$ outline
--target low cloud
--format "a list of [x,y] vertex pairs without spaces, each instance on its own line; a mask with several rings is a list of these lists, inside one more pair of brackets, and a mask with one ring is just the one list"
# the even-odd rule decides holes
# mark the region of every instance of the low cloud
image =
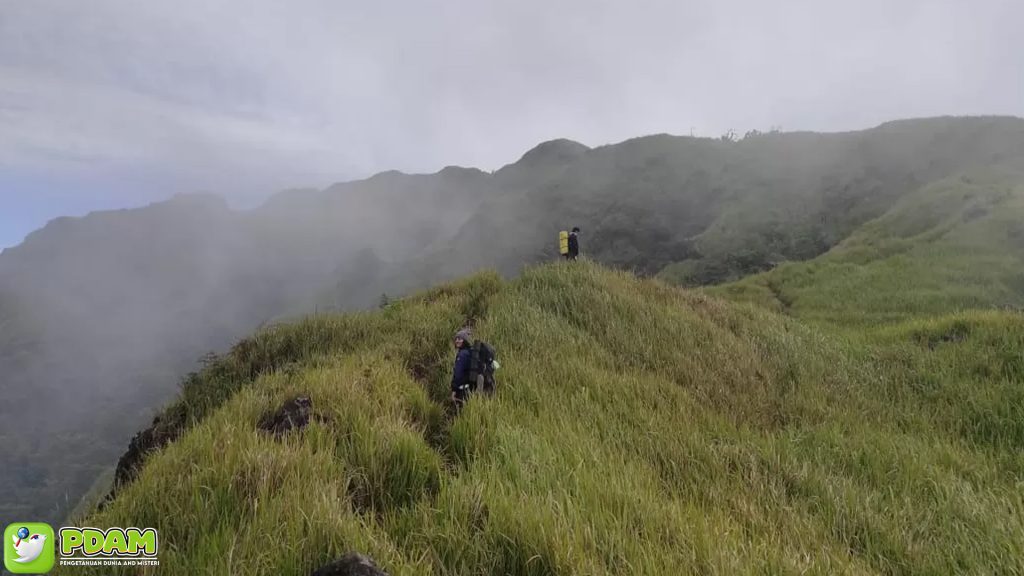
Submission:
[[21,240],[12,230],[38,226],[37,212],[60,214],[79,206],[135,204],[150,193],[125,191],[123,181],[143,173],[162,184],[156,188],[209,189],[248,202],[288,185],[321,185],[383,170],[432,171],[450,163],[497,168],[540,140],[566,136],[593,146],[655,131],[717,135],[730,128],[842,130],[865,127],[898,117],[946,114],[1024,114],[1024,39],[1016,29],[1024,17],[1024,4],[1010,0],[829,3],[791,0],[769,3],[732,1],[544,2],[524,1],[419,3],[386,1],[363,5],[312,0],[293,2],[187,0],[173,3],[58,0],[8,0],[0,8],[0,165],[9,173],[58,172],[69,182],[80,176],[95,182],[85,189],[111,191],[74,204],[33,207],[32,183],[21,176],[17,188],[0,176],[0,201],[8,210],[0,224],[0,246]]

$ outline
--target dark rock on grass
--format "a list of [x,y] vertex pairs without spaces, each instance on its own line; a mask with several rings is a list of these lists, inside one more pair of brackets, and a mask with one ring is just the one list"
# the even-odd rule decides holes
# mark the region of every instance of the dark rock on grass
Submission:
[[338,560],[322,567],[313,572],[311,576],[389,576],[388,573],[378,568],[374,562],[369,558],[357,553],[349,553]]
[[936,330],[916,333],[916,338],[931,350],[935,350],[942,344],[957,344],[966,341],[970,334],[971,330],[971,326],[964,321],[958,320],[940,330]]
[[307,396],[301,395],[287,401],[279,408],[275,412],[265,415],[258,424],[259,429],[273,434],[277,439],[288,432],[305,428],[314,417],[311,399]]
[[115,498],[119,489],[136,478],[147,456],[152,452],[164,446],[177,438],[184,428],[184,418],[180,412],[169,411],[155,417],[151,426],[137,433],[130,441],[128,449],[120,458],[116,467],[114,481],[111,490],[103,500],[98,503],[97,508],[101,510],[111,501]]

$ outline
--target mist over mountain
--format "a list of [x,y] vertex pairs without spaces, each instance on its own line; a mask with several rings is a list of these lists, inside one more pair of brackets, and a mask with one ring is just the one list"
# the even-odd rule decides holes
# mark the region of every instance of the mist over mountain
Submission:
[[234,210],[216,196],[184,195],[151,206],[55,220],[0,256],[0,406],[0,441],[10,448],[0,482],[13,488],[0,499],[0,521],[28,517],[56,520],[67,513],[124,449],[127,439],[175,394],[177,382],[206,352],[220,350],[260,325],[315,311],[361,309],[375,306],[383,294],[393,297],[486,267],[513,276],[525,265],[557,258],[557,231],[580,225],[584,253],[598,262],[691,285],[720,283],[823,254],[910,195],[964,171],[1024,166],[1024,119],[988,117],[898,121],[850,134],[752,133],[736,140],[655,135],[595,148],[567,140],[544,142],[493,174],[459,166],[419,175],[390,172],[320,190],[286,190],[253,210]]

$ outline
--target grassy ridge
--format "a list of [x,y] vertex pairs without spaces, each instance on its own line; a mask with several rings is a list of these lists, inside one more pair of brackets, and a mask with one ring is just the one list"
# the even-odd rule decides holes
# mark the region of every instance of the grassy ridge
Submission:
[[933,405],[932,417],[944,427],[958,430],[970,441],[1018,451],[1024,444],[1024,343],[1021,332],[1024,285],[1024,171],[1006,166],[961,174],[926,187],[904,198],[886,215],[864,226],[837,248],[812,262],[784,264],[773,271],[706,291],[737,301],[748,301],[811,323],[849,342],[862,360],[881,366],[894,391],[917,402],[921,396]]
[[[124,442],[175,392],[174,384],[206,350],[222,350],[266,321],[319,310],[349,310],[375,306],[382,294],[403,295],[486,268],[517,276],[522,266],[556,258],[558,229],[581,225],[583,253],[604,265],[664,276],[686,285],[718,284],[767,270],[780,262],[812,259],[824,253],[918,189],[969,170],[987,172],[990,166],[1020,164],[1024,158],[1024,119],[1001,117],[913,119],[843,134],[752,133],[740,141],[655,135],[591,149],[568,141],[546,142],[493,174],[453,166],[429,175],[384,174],[322,190],[294,190],[277,195],[260,208],[236,212],[212,195],[186,195],[144,208],[58,219],[0,257],[0,397],[0,443],[5,445],[5,466],[0,466],[0,520],[30,517],[57,523],[122,451]],[[253,379],[249,360],[242,354],[225,359],[215,380],[229,391]],[[871,270],[850,261],[833,273],[836,295]],[[931,288],[959,308],[980,287],[961,288],[939,282]],[[809,302],[817,288],[803,290],[796,279],[779,283],[784,296],[799,290],[797,307]],[[267,349],[272,367],[292,360],[288,349]],[[190,420],[191,410],[170,415],[165,427],[173,431]],[[189,387],[191,404],[205,404],[205,392]],[[905,290],[910,274],[888,292]],[[910,237],[883,247],[901,250]],[[892,275],[880,269],[871,284]],[[916,266],[942,267],[940,258]],[[966,276],[972,260],[959,260]],[[891,306],[871,314],[894,313]]]
[[[1007,573],[1024,571],[1024,497],[1019,485],[1024,474],[1021,386],[1024,322],[1015,314],[988,312],[888,326],[865,337],[832,334],[759,307],[737,304],[581,263],[540,267],[507,284],[486,273],[400,302],[378,313],[314,318],[256,335],[190,381],[176,410],[187,423],[188,433],[156,454],[108,507],[83,521],[90,525],[145,525],[161,530],[161,574],[303,574],[350,549],[367,553],[394,574],[937,573]],[[445,407],[450,333],[468,320],[500,351],[499,394],[474,401],[457,417]],[[278,443],[255,429],[260,417],[299,392],[310,395],[322,420]]]
[[877,325],[974,309],[1024,308],[1024,171],[1001,168],[967,173],[927,186],[908,196],[884,216],[869,223],[829,253],[810,262],[787,263],[770,272],[709,290],[733,300],[750,301],[825,326],[867,328]]

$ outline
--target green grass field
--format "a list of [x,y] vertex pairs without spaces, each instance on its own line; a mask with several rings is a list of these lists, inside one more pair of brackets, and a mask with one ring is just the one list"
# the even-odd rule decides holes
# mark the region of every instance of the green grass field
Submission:
[[[539,266],[508,283],[487,272],[392,304],[383,311],[343,316],[319,316],[257,333],[186,382],[180,401],[166,410],[165,421],[184,422],[189,429],[177,440],[150,457],[140,475],[108,507],[81,520],[84,525],[156,527],[160,535],[160,567],[153,574],[304,574],[350,550],[368,554],[392,574],[1024,574],[1024,316],[995,309],[1021,294],[998,286],[918,301],[896,290],[884,306],[859,291],[854,279],[881,284],[887,262],[858,256],[858,250],[894,250],[898,238],[874,247],[852,240],[824,260],[785,268],[715,291],[741,303],[582,263]],[[494,398],[476,398],[457,416],[446,404],[451,334],[466,322],[499,351],[499,391]],[[278,441],[256,429],[260,418],[297,394],[309,394],[321,420]],[[954,272],[970,275],[974,262],[958,251]],[[925,270],[916,246],[895,256]],[[1003,270],[1002,255],[988,253],[996,262],[985,271]],[[871,318],[854,317],[851,311],[863,305]],[[918,307],[903,313],[901,297]],[[828,305],[844,293],[844,306]]]
[[808,262],[789,262],[767,273],[751,276],[739,282],[709,289],[709,292],[737,301],[749,301],[827,328],[852,328],[859,330],[962,311],[1024,308],[1024,170],[990,169],[941,181],[910,194],[885,215],[869,223],[824,256]]

